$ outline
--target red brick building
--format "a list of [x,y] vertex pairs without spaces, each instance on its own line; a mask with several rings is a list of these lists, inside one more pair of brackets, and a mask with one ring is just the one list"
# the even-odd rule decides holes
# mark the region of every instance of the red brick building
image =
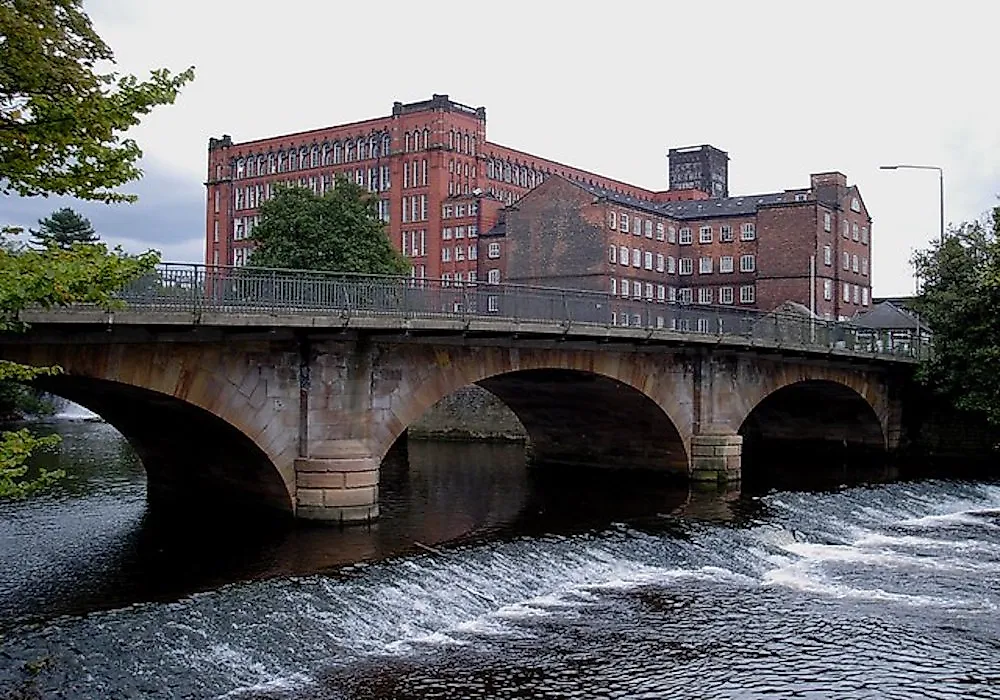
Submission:
[[658,303],[673,301],[770,310],[788,301],[796,301],[824,318],[847,318],[870,305],[870,276],[871,220],[856,186],[849,186],[843,173],[812,174],[809,187],[759,195],[660,203],[557,177],[550,178],[505,211],[502,224],[484,237],[502,253],[501,259],[480,259],[481,275],[509,282],[606,291],[616,297]]
[[376,195],[391,240],[412,261],[414,278],[440,278],[450,283],[507,282],[597,290],[652,302],[676,301],[770,309],[792,299],[831,319],[850,316],[870,303],[871,219],[856,188],[840,172],[812,175],[809,187],[761,195],[729,197],[726,153],[708,145],[669,151],[671,189],[655,192],[487,141],[485,108],[471,108],[436,94],[429,100],[409,104],[395,103],[389,116],[237,144],[228,136],[209,140],[206,225],[206,264],[245,265],[253,243],[248,239],[258,218],[257,209],[279,182],[295,183],[321,193],[331,188],[337,174],[350,178]]
[[394,242],[412,260],[414,276],[467,281],[477,273],[478,232],[491,228],[501,207],[510,204],[554,174],[616,193],[662,202],[680,198],[708,197],[698,190],[654,192],[487,141],[485,108],[471,108],[450,100],[447,95],[435,95],[429,100],[409,104],[395,103],[390,115],[369,120],[235,144],[229,136],[209,139],[206,226],[206,264],[244,265],[252,245],[248,238],[258,220],[257,206],[270,196],[276,183],[295,183],[321,193],[332,187],[336,175],[347,176],[378,196],[381,215]]

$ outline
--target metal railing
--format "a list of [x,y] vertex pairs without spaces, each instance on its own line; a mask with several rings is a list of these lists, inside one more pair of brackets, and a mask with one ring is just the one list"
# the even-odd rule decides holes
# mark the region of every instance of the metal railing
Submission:
[[835,350],[910,358],[924,358],[931,348],[926,337],[914,331],[873,330],[836,322],[776,312],[612,296],[606,293],[528,286],[323,272],[163,263],[151,273],[132,282],[117,295],[130,308],[142,310],[233,313],[330,314],[345,317],[391,316],[412,319],[468,319],[483,318],[569,327],[625,328],[669,331],[738,344],[764,344],[815,350]]

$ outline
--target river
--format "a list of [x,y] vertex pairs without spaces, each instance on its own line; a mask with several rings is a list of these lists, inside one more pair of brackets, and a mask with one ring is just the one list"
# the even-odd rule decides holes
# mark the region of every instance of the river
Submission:
[[[890,479],[892,472],[827,471],[827,478],[752,484],[742,492],[700,493],[638,473],[531,470],[519,445],[412,442],[383,467],[382,520],[372,528],[337,529],[212,520],[197,513],[161,514],[146,511],[144,471],[124,439],[104,423],[63,421],[41,428],[64,436],[58,452],[40,458],[70,475],[55,491],[26,501],[0,504],[0,698],[267,698],[271,699],[510,698],[1000,698],[1000,483],[984,479]],[[814,466],[805,457],[787,468],[811,476]]]

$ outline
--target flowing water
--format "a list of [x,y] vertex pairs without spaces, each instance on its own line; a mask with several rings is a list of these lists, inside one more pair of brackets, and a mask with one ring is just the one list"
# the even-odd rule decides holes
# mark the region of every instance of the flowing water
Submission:
[[[1000,698],[1000,484],[985,480],[856,481],[816,490],[698,493],[634,473],[529,470],[517,445],[412,444],[383,467],[383,519],[373,528],[336,529],[211,521],[191,513],[169,516],[147,512],[142,467],[119,435],[103,423],[63,422],[49,426],[65,437],[59,453],[43,458],[66,468],[72,477],[55,492],[27,502],[0,504],[0,698],[701,698]],[[796,467],[801,475],[813,468],[807,459]]]

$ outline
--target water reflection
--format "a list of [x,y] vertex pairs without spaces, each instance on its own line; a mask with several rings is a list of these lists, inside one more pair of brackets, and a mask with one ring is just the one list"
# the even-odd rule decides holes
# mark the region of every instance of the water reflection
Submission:
[[[221,513],[151,509],[146,504],[144,470],[125,439],[106,423],[60,422],[42,426],[39,432],[58,432],[64,439],[57,451],[36,458],[44,467],[66,469],[69,478],[50,493],[26,501],[0,504],[0,611],[1,627],[26,619],[124,606],[138,601],[167,600],[241,580],[331,571],[350,563],[387,557],[449,542],[514,537],[552,532],[569,533],[606,527],[609,523],[662,517],[692,501],[686,487],[648,473],[528,468],[522,444],[404,441],[384,462],[380,490],[383,517],[370,527],[337,528],[231,517]],[[730,517],[724,505],[711,517]],[[711,500],[711,495],[701,494],[697,501]]]

